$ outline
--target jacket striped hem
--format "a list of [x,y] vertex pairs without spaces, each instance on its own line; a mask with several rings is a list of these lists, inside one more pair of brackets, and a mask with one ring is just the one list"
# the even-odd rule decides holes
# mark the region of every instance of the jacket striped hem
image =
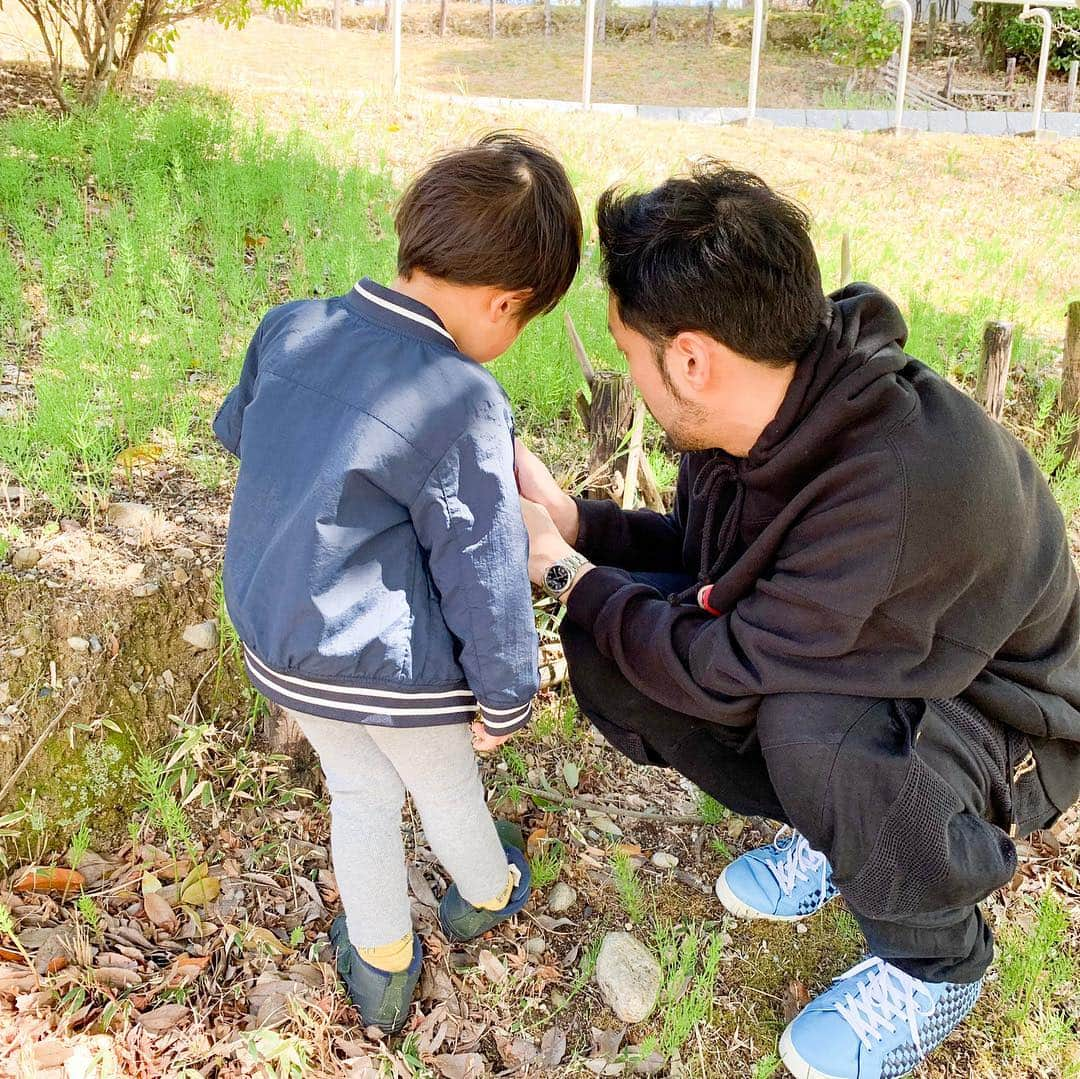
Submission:
[[386,717],[393,726],[426,726],[470,721],[475,715],[478,707],[474,694],[468,689],[439,691],[374,689],[340,685],[308,679],[275,671],[263,662],[245,644],[244,655],[246,668],[253,684],[263,695],[284,707],[325,717],[360,722],[375,717]]

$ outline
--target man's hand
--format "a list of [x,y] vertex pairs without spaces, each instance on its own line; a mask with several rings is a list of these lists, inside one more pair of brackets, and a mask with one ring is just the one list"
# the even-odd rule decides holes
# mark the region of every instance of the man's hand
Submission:
[[501,736],[496,736],[489,733],[480,720],[474,720],[471,725],[473,751],[480,752],[489,752],[497,749],[513,737],[513,733]]
[[564,541],[571,546],[576,542],[579,528],[578,508],[572,497],[562,491],[545,464],[523,444],[520,438],[515,438],[515,462],[518,485],[522,497],[545,508]]

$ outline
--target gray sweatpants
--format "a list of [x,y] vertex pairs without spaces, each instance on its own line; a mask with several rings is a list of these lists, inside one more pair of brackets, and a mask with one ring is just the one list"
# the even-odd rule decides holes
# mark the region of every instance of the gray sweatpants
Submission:
[[327,719],[303,713],[290,713],[318,754],[331,798],[331,842],[335,873],[346,916],[350,939],[355,948],[372,948],[399,940],[412,928],[400,818],[407,790],[412,797],[430,846],[467,901],[477,904],[489,901],[506,888],[509,864],[487,807],[467,724],[414,728],[394,728]]

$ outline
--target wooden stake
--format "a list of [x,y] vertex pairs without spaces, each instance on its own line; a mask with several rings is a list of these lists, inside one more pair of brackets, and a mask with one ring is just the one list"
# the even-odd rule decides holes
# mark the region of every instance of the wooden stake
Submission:
[[1078,75],[1080,72],[1080,60],[1073,60],[1069,63],[1065,111],[1070,112],[1076,111],[1077,107]]
[[1014,88],[1016,72],[1017,60],[1015,56],[1007,57],[1006,68],[1006,76],[1005,89],[1011,92]]
[[658,22],[659,0],[652,0],[650,16],[650,39],[651,43],[655,44],[658,36]]
[[332,29],[339,32],[342,28],[342,16],[343,0],[333,0],[332,9]]
[[489,35],[492,40],[494,40],[496,36],[496,15],[495,0],[490,0],[489,7]]
[[947,61],[947,66],[945,83],[943,96],[948,100],[952,101],[953,91],[953,87],[954,71],[956,63],[956,56],[950,56]]
[[552,31],[552,21],[551,0],[544,0],[544,31],[545,37],[551,37]]
[[448,16],[448,0],[441,0],[440,7],[439,32],[439,37],[445,37],[447,28]]
[[926,44],[926,57],[932,60],[934,53],[934,42],[938,18],[938,0],[930,0],[928,11],[928,18]]
[[975,394],[976,399],[994,419],[1000,420],[1003,414],[1012,349],[1013,327],[1007,323],[988,321],[984,330],[981,360]]
[[706,32],[706,45],[711,46],[714,40],[715,28],[714,3],[713,0],[709,0],[707,7]]
[[596,38],[597,42],[603,44],[606,40],[606,26],[607,0],[598,0],[597,29]]
[[1070,414],[1077,420],[1078,426],[1073,432],[1066,447],[1063,463],[1067,464],[1075,454],[1080,437],[1080,300],[1069,303],[1067,310],[1065,341],[1063,360],[1062,381],[1058,402],[1059,411],[1064,414]]
[[840,287],[843,288],[848,284],[851,278],[851,249],[850,234],[845,231],[842,235],[841,252]]
[[640,464],[643,456],[642,449],[645,409],[644,401],[639,398],[635,405],[626,470],[626,476],[622,500],[622,509],[627,510],[633,509],[637,498]]
[[570,342],[572,350],[581,368],[586,383],[591,387],[596,378],[596,374],[588,357],[569,310],[564,307],[564,323]]
[[666,513],[666,508],[660,488],[648,457],[642,453],[639,471],[639,476],[643,497],[648,508],[660,513]]

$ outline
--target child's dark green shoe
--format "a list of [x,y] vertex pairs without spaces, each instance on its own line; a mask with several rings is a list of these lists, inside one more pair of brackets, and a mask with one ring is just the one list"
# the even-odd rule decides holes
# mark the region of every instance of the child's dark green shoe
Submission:
[[359,1012],[365,1026],[377,1026],[388,1034],[397,1033],[408,1020],[414,992],[420,978],[423,955],[422,943],[418,935],[414,936],[413,960],[406,971],[394,973],[379,970],[364,961],[349,940],[345,917],[343,913],[334,920],[329,935],[336,950],[336,966],[352,1002]]
[[440,903],[439,912],[440,925],[449,940],[460,942],[476,939],[520,911],[527,903],[531,889],[531,870],[525,854],[514,845],[504,844],[509,866],[517,871],[519,878],[511,893],[508,903],[501,909],[494,911],[485,910],[473,906],[463,899],[455,885],[451,885]]

